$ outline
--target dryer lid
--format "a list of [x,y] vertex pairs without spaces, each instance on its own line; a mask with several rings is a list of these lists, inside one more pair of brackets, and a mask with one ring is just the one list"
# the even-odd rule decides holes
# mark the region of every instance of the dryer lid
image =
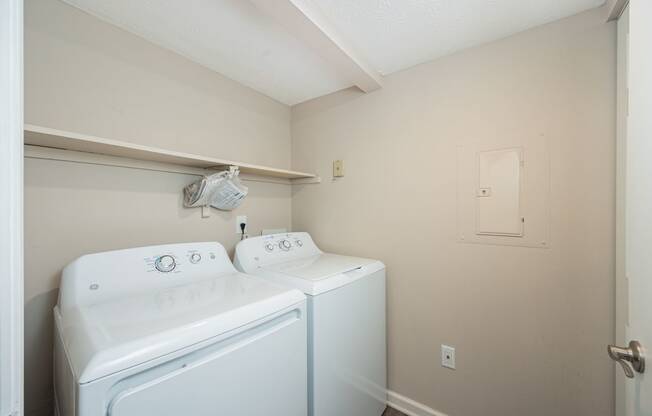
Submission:
[[304,301],[305,295],[298,290],[284,288],[259,278],[239,273],[227,273],[215,278],[163,289],[149,294],[135,296],[61,310],[57,306],[55,313],[58,328],[78,383],[86,383],[224,334]]
[[279,263],[266,265],[261,267],[262,269],[310,281],[318,281],[322,280],[356,270],[375,262],[375,260],[345,256],[326,253],[320,254]]

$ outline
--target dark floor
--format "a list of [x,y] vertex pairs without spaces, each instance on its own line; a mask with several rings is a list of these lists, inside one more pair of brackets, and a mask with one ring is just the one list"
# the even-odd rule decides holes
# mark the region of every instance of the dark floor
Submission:
[[406,416],[405,414],[401,412],[390,407],[387,407],[382,416]]

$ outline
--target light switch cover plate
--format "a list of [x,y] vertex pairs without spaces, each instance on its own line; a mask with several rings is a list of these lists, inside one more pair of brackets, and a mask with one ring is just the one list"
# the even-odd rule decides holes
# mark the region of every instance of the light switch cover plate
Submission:
[[337,160],[333,161],[333,177],[343,177],[344,175],[343,165],[343,161],[341,160]]

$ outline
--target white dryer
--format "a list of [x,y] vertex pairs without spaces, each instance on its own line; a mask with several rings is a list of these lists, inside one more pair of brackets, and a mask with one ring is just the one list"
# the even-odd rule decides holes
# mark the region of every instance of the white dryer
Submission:
[[193,243],[138,248],[82,256],[64,269],[58,304],[55,308],[55,388],[58,415],[63,416],[152,416],[207,415],[244,416],[279,415],[305,416],[307,412],[307,389],[306,300],[302,292],[235,271],[222,245],[216,243]]
[[237,244],[234,263],[239,270],[263,277],[270,281],[302,290],[308,297],[309,416],[379,416],[384,412],[386,401],[386,331],[385,266],[381,261],[325,253],[319,250],[308,233],[288,233],[250,238]]

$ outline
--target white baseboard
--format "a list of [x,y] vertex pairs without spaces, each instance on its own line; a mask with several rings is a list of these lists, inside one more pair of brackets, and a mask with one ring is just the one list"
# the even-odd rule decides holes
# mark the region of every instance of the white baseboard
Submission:
[[447,415],[409,398],[388,389],[387,396],[387,405],[409,416],[447,416]]

